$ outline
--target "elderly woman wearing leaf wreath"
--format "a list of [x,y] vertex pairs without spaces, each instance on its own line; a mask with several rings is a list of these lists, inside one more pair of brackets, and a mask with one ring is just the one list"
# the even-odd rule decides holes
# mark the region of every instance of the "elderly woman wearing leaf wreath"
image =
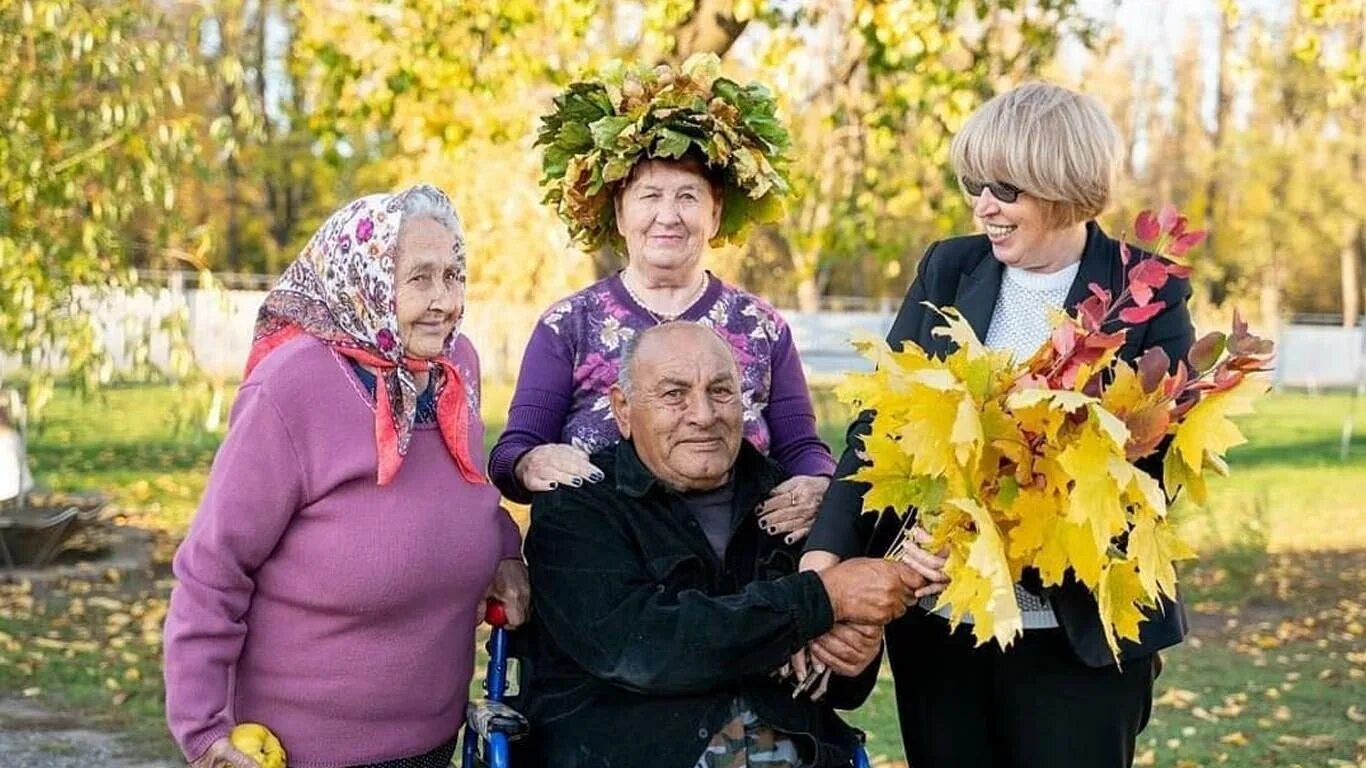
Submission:
[[490,476],[508,498],[526,502],[534,492],[598,481],[602,476],[588,456],[621,440],[609,403],[609,388],[617,380],[624,343],[643,329],[671,320],[697,321],[712,327],[733,349],[741,367],[744,437],[776,460],[793,476],[774,490],[760,509],[760,524],[770,533],[794,541],[806,535],[835,463],[819,437],[804,374],[788,325],[767,302],[708,273],[702,263],[708,245],[741,241],[750,225],[780,216],[788,185],[783,167],[790,137],[775,116],[775,100],[761,84],[741,85],[719,76],[719,60],[711,54],[692,57],[679,69],[611,70],[599,81],[575,83],[555,99],[555,111],[544,118],[537,143],[545,146],[543,185],[577,243],[587,249],[609,246],[626,255],[626,268],[552,305],[537,324],[527,347],[505,430],[490,454]]
[[[1148,720],[1158,650],[1180,642],[1187,628],[1182,606],[1167,600],[1142,623],[1140,641],[1121,643],[1118,666],[1108,647],[1091,594],[1069,574],[1061,587],[1042,593],[1036,574],[1028,571],[1016,589],[1026,631],[1004,652],[994,645],[976,647],[969,625],[953,629],[932,595],[944,588],[944,560],[911,544],[902,557],[934,583],[922,589],[920,607],[886,628],[887,647],[895,682],[901,728],[909,761],[918,768],[961,766],[1129,766],[1137,734]],[[907,340],[934,354],[947,354],[952,340],[934,332],[945,320],[927,305],[956,307],[987,347],[1014,352],[1017,360],[1027,359],[1051,336],[1050,313],[1075,309],[1095,291],[1123,292],[1126,269],[1121,243],[1105,234],[1094,220],[1109,204],[1118,140],[1115,127],[1092,98],[1049,84],[1031,83],[995,97],[970,117],[951,145],[953,169],[984,233],[939,241],[928,248],[887,338],[894,350]],[[1145,262],[1156,268],[1144,307],[1127,309],[1107,331],[1126,331],[1117,356],[1131,364],[1153,348],[1162,350],[1171,366],[1185,359],[1193,341],[1187,280],[1169,276],[1156,262]],[[823,503],[802,564],[817,569],[839,559],[887,549],[887,535],[901,525],[897,515],[862,516],[866,484],[836,480]],[[860,453],[874,415],[867,411],[851,425],[836,478],[852,475],[863,463]],[[926,543],[926,533],[916,527],[913,541]]]
[[529,595],[518,530],[480,470],[483,434],[479,411],[479,369],[475,349],[458,330],[465,308],[465,248],[461,226],[447,197],[432,186],[417,186],[400,193],[365,196],[331,215],[265,299],[227,435],[216,456],[203,500],[173,563],[176,577],[165,628],[166,710],[172,734],[195,768],[252,767],[235,730],[261,723],[279,736],[294,768],[357,766],[432,768],[449,765],[472,677],[474,630],[487,594],[505,600],[513,623],[524,621]]

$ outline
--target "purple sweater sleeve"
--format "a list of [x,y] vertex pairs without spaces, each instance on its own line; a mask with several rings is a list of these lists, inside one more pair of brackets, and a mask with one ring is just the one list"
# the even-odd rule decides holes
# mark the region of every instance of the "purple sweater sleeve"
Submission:
[[530,503],[531,495],[516,478],[514,472],[517,461],[528,451],[543,444],[559,442],[570,409],[573,386],[573,362],[571,353],[563,339],[544,323],[538,323],[533,331],[525,352],[504,431],[490,452],[489,476],[505,497],[520,503]]
[[259,383],[247,383],[237,394],[227,435],[214,460],[204,498],[172,564],[177,583],[172,592],[165,627],[165,672],[167,717],[171,732],[187,758],[193,761],[235,725],[229,699],[230,671],[240,656],[247,630],[243,619],[251,603],[254,587],[253,574],[274,550],[295,511],[307,499],[304,471],[280,411]]
[[788,327],[784,324],[772,349],[770,401],[764,413],[771,437],[771,456],[791,474],[832,476],[835,464],[830,451],[818,434],[813,406],[800,359]]

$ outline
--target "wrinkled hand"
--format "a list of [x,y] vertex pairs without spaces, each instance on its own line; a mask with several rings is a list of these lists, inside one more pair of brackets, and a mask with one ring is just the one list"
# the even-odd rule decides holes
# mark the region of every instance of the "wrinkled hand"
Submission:
[[228,737],[221,737],[212,743],[206,752],[190,764],[191,768],[258,768],[257,763],[250,757],[233,747]]
[[804,553],[799,562],[799,571],[822,571],[840,562],[841,558],[833,553],[821,550],[813,550]]
[[776,486],[759,509],[759,525],[771,535],[785,535],[785,542],[790,544],[803,538],[810,532],[819,506],[830,483],[830,478],[821,476],[802,476],[793,477]]
[[[507,628],[514,629],[525,623],[529,617],[530,609],[530,590],[527,566],[522,560],[509,558],[500,561],[496,568],[494,578],[485,596],[502,602],[507,616]],[[477,621],[482,621],[483,617],[482,612]]]
[[585,451],[572,445],[558,443],[541,445],[530,450],[519,459],[513,471],[523,487],[533,492],[554,490],[561,485],[581,486],[585,482],[597,482],[603,479],[603,472],[593,465]]
[[883,625],[904,614],[916,591],[925,584],[925,578],[904,563],[870,558],[855,558],[837,564],[819,573],[832,605],[836,621],[878,625]]
[[812,657],[839,675],[852,678],[863,672],[876,657],[881,648],[884,630],[882,626],[860,624],[838,623],[828,632],[814,640],[810,645]]
[[937,554],[931,554],[918,545],[928,544],[932,538],[924,529],[917,525],[910,530],[910,539],[902,544],[901,561],[913,569],[926,580],[926,584],[916,590],[915,596],[919,598],[945,591],[950,578],[943,572],[948,550],[942,550]]

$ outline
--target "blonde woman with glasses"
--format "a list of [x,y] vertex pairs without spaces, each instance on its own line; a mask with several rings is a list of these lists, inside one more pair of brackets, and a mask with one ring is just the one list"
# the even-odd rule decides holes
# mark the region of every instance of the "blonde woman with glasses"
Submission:
[[[1070,577],[1061,587],[1043,591],[1036,573],[1027,572],[1016,587],[1027,631],[1006,652],[992,643],[975,648],[970,625],[950,631],[946,610],[936,609],[934,595],[945,587],[944,559],[910,546],[905,560],[931,581],[919,591],[920,604],[886,629],[886,644],[895,682],[901,729],[910,763],[918,768],[1016,766],[1130,766],[1137,735],[1149,718],[1159,650],[1182,641],[1187,623],[1180,603],[1165,602],[1143,623],[1139,642],[1123,644],[1118,666],[1107,648],[1092,597]],[[932,333],[943,320],[924,303],[957,307],[986,345],[1027,358],[1050,335],[1049,312],[1076,308],[1094,283],[1118,295],[1124,276],[1119,244],[1094,221],[1109,205],[1119,142],[1115,127],[1093,98],[1049,83],[1031,83],[994,97],[971,116],[951,145],[952,166],[982,232],[936,242],[927,249],[887,338],[894,348],[909,340],[936,354],[948,353],[950,340]],[[850,425],[845,450],[808,542],[802,566],[819,569],[846,558],[884,550],[902,519],[890,509],[875,523],[860,514],[867,485],[840,480],[859,469],[861,444],[873,417],[869,411]],[[1131,363],[1152,347],[1161,347],[1173,363],[1185,359],[1193,340],[1187,281],[1173,278],[1157,293],[1167,308],[1144,323],[1129,324],[1120,356]]]

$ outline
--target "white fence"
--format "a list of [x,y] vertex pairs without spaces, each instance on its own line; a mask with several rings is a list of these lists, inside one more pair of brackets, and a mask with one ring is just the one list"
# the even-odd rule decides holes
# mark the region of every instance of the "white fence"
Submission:
[[[137,349],[144,348],[152,365],[166,367],[171,352],[168,332],[161,327],[164,318],[183,310],[188,323],[188,339],[198,364],[212,375],[233,379],[239,376],[249,351],[252,329],[264,291],[184,289],[172,280],[171,287],[114,294],[99,300],[87,300],[79,310],[99,318],[106,352],[114,370],[126,371],[132,367]],[[1279,329],[1275,381],[1278,387],[1315,388],[1344,388],[1362,386],[1366,372],[1364,329],[1287,324]],[[849,344],[849,338],[861,331],[885,336],[894,316],[892,312],[808,312],[784,311],[810,379],[823,382],[847,372],[871,369]],[[513,380],[520,369],[522,352],[542,308],[525,305],[480,302],[465,320],[464,330],[480,352],[484,376],[490,380]],[[0,359],[0,370],[13,370],[19,361]],[[52,355],[43,364],[60,368],[61,358]]]
[[1313,389],[1366,388],[1366,329],[1360,324],[1352,328],[1310,325],[1282,325],[1277,346],[1277,355],[1274,379],[1277,387],[1289,387]]

